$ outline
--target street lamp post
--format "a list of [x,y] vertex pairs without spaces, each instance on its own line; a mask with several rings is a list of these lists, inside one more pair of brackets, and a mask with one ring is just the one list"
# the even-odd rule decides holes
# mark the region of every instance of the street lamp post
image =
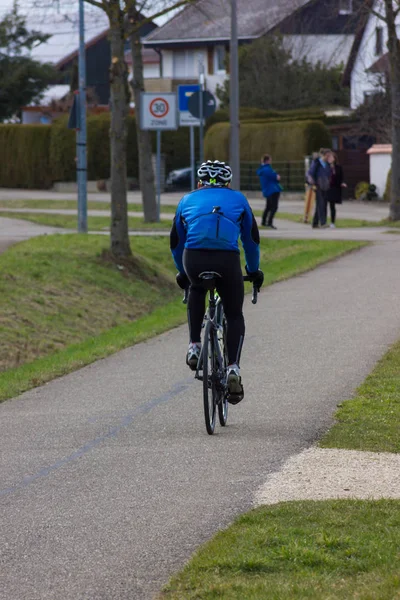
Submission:
[[87,141],[86,113],[86,70],[85,47],[84,8],[84,0],[79,0],[79,59],[78,63],[79,77],[79,117],[77,135],[77,172],[78,194],[78,232],[83,233],[87,233]]
[[239,111],[239,79],[238,56],[238,38],[237,15],[237,0],[231,0],[231,29],[230,52],[230,165],[233,173],[232,184],[233,188],[239,190],[240,188],[240,134]]

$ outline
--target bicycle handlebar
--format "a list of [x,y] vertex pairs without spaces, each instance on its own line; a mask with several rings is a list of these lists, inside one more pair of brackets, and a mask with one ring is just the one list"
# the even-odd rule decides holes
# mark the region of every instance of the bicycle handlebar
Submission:
[[[252,302],[254,305],[257,304],[257,303],[259,288],[253,283]],[[245,281],[252,281],[252,279],[247,275],[243,277],[244,282]]]
[[[254,305],[258,303],[257,302],[259,289],[253,282],[252,302]],[[187,305],[189,291],[189,287],[184,290],[184,296],[182,302]],[[244,281],[252,281],[252,279],[247,275],[246,275],[242,277]]]

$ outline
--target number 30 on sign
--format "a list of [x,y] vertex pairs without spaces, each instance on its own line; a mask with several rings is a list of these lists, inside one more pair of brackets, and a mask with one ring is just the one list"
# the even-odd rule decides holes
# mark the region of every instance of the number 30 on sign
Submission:
[[177,106],[176,95],[172,93],[160,94],[156,94],[143,92],[141,96],[141,128],[144,129],[162,130],[177,129]]

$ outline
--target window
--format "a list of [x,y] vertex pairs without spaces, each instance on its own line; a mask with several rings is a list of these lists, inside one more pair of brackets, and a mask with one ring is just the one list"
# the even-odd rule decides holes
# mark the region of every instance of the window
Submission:
[[383,52],[383,30],[381,27],[377,27],[375,33],[375,55],[380,56]]
[[226,70],[226,66],[225,62],[226,58],[226,50],[224,46],[216,46],[215,49],[215,71],[216,73],[221,72],[225,72]]
[[198,76],[198,68],[195,69],[195,55],[193,51],[189,50],[176,50],[173,54],[173,78],[187,78],[196,79]]
[[341,15],[345,15],[352,14],[353,10],[353,4],[352,0],[339,0],[339,14]]

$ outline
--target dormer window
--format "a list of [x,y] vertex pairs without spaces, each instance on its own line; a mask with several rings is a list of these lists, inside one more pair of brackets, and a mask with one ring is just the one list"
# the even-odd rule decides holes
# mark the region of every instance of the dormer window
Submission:
[[352,14],[353,10],[353,1],[351,0],[339,0],[339,14],[342,15],[347,15]]

